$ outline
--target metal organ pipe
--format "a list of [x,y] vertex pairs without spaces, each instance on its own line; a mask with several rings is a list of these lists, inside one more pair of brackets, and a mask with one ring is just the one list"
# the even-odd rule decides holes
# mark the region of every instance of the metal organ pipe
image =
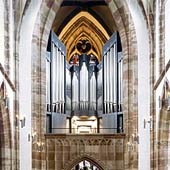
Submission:
[[56,98],[56,55],[55,46],[52,42],[52,97],[53,111],[55,110]]
[[55,64],[54,68],[55,66],[55,80],[56,80],[55,84],[55,88],[56,102],[55,101],[56,105],[56,113],[58,111],[58,107],[59,93],[58,84],[59,80],[59,76],[58,73],[59,75],[58,66],[58,48],[57,47],[53,50],[55,50],[55,56],[54,56],[56,61]]
[[82,67],[80,71],[80,109],[82,109],[83,105],[84,98],[85,96],[84,97],[85,85],[84,87],[85,81],[83,76],[84,72],[84,68],[82,64]]
[[109,97],[110,93],[109,95],[110,91],[110,69],[109,65],[110,61],[110,53],[108,50],[107,55],[107,59],[106,57],[107,61],[106,72],[107,81],[106,82],[107,87],[106,92],[107,96],[106,94],[107,98],[106,100],[107,104],[107,113],[111,112],[110,111],[109,106]]
[[78,84],[78,79],[75,72],[73,72],[72,83],[72,109],[74,110],[78,110],[78,89],[79,91]]
[[95,73],[94,71],[90,80],[90,109],[92,110],[96,110],[96,82]]
[[117,95],[116,94],[117,92],[116,87],[117,89],[116,75],[117,71],[116,54],[116,44],[114,44],[107,52],[104,57],[104,112],[107,113],[111,113],[115,111],[116,109],[116,99]]
[[52,86],[52,98],[54,109],[52,110],[60,113],[64,113],[65,98],[64,97],[64,65],[65,61],[64,60],[64,56],[61,52],[60,49],[53,44],[52,45],[52,79],[53,77]]
[[[121,75],[121,81],[120,79],[121,84],[120,88],[121,90],[120,98],[121,106],[122,107],[123,101],[123,82],[122,84],[123,80],[122,82],[123,78],[123,60],[121,60],[121,73],[120,71]],[[121,108],[121,109],[122,109],[122,108]]]
[[[95,110],[96,112],[96,100],[97,102],[96,95],[97,86],[96,79],[96,69],[95,71],[96,65],[89,63],[90,59],[88,55],[87,57],[84,53],[83,56],[80,56],[79,65],[80,66],[75,66],[73,65],[71,69],[70,69],[72,73],[72,85],[71,83],[72,89],[72,110],[84,110],[83,114],[88,113],[89,113],[89,110],[93,111]],[[88,62],[89,66],[86,65]]]
[[86,69],[85,76],[85,85],[86,83],[85,88],[85,110],[88,110],[89,96],[89,86],[88,79],[89,81],[88,75],[88,71],[85,63],[85,71]]
[[61,94],[62,92],[61,96],[61,100],[62,104],[61,102],[62,107],[61,111],[62,109],[62,113],[64,113],[64,106],[65,104],[64,99],[65,101],[64,96],[64,89],[65,91],[64,86],[64,79],[65,81],[64,76],[64,69],[65,71],[64,64],[64,56],[61,52],[61,59],[62,63],[61,66],[62,66],[61,73],[61,77],[62,75],[61,80],[61,84],[62,90]]
[[116,100],[117,94],[116,96],[117,91],[116,87],[117,89],[116,80],[116,75],[117,69],[116,71],[117,67],[116,64],[117,66],[116,59],[116,44],[114,44],[113,49],[114,47],[113,58],[114,59],[113,62],[114,73],[114,77],[113,84],[114,82],[113,86],[114,90],[113,89],[114,96],[113,100],[114,106],[114,112],[116,109],[116,102],[117,98]]
[[46,102],[48,106],[47,111],[49,110],[50,104],[50,63],[47,59],[46,61]]
[[110,112],[111,112],[115,111],[113,109],[113,82],[114,76],[113,78],[114,73],[112,72],[114,72],[113,61],[114,60],[113,57],[114,50],[113,46],[110,50]]
[[122,91],[122,60],[120,60],[119,63],[119,108],[120,112],[121,110],[122,105],[121,107],[122,104],[122,98],[123,100]]
[[105,114],[107,111],[106,106],[106,102],[107,98],[106,95],[107,97],[106,88],[107,77],[106,70],[107,61],[106,58],[106,54],[104,57],[104,110]]
[[60,114],[61,112],[61,103],[62,89],[62,85],[61,87],[62,83],[61,85],[62,79],[61,81],[62,77],[61,74],[62,76],[62,66],[61,53],[62,52],[58,51],[58,66],[57,64],[58,68],[58,71],[59,75],[58,73],[59,77],[58,89],[59,91],[59,100],[58,101],[59,105],[58,110]]
[[85,62],[83,62],[82,67],[80,73],[80,108],[83,110],[89,109],[87,108],[88,104],[88,70],[87,70]]

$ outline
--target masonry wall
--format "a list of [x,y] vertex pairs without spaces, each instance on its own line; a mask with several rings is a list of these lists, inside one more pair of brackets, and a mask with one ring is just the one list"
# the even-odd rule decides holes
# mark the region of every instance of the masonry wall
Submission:
[[[19,156],[20,144],[19,139],[20,129],[17,123],[17,118],[24,114],[19,110],[20,100],[19,94],[20,92],[19,74],[20,60],[25,57],[19,53],[20,37],[23,36],[20,31],[24,15],[29,11],[28,9],[30,4],[30,0],[9,0],[3,1],[4,15],[4,28],[3,33],[4,39],[2,56],[4,61],[0,70],[0,84],[4,81],[8,88],[7,92],[9,99],[11,109],[4,106],[4,100],[0,101],[0,148],[0,169],[10,168],[13,169],[20,169]],[[167,13],[169,0],[165,0],[155,1],[155,9],[146,11],[143,6],[143,2],[139,0],[138,3],[147,24],[147,28],[149,33],[150,67],[150,92],[151,90],[150,103],[151,113],[153,120],[153,128],[151,131],[151,169],[166,169],[170,165],[169,154],[170,137],[169,110],[163,106],[159,107],[159,96],[163,102],[166,98],[162,95],[164,92],[164,79],[170,81],[169,64],[169,53],[165,49],[168,43],[169,35],[165,33],[168,28]],[[46,70],[45,65],[45,55],[48,38],[54,19],[57,15],[57,12],[60,7],[62,0],[43,0],[38,10],[31,39],[31,56],[30,54],[31,62],[31,80],[30,84],[31,88],[31,111],[30,115],[31,125],[30,136],[36,133],[37,141],[30,141],[33,149],[28,151],[32,153],[32,169],[46,169],[46,166],[50,166],[49,162],[46,162],[46,150],[39,152],[37,149],[37,144],[47,144],[47,151],[50,151],[49,143],[58,144],[58,139],[47,139],[44,137],[45,131],[45,83],[46,79],[45,74]],[[108,6],[112,13],[118,29],[122,44],[124,60],[123,61],[123,78],[124,100],[124,119],[125,139],[123,140],[124,146],[123,152],[124,156],[124,169],[138,169],[138,144],[135,142],[135,150],[128,150],[127,146],[132,143],[132,135],[137,136],[138,132],[138,104],[138,57],[136,32],[133,19],[125,0],[107,0]],[[157,5],[159,10],[158,19],[156,22],[156,9]],[[87,151],[91,144],[83,144]],[[60,166],[60,162],[56,166],[53,160],[51,167]],[[111,160],[105,164],[112,164]],[[28,47],[24,45],[23,50]],[[107,154],[108,152],[103,153]]]
[[46,135],[46,159],[47,169],[50,170],[69,170],[84,159],[92,161],[92,163],[97,164],[98,167],[103,170],[123,170],[124,168],[124,154],[125,146],[124,139],[125,135],[124,134],[120,135],[103,135],[97,134],[99,135]]

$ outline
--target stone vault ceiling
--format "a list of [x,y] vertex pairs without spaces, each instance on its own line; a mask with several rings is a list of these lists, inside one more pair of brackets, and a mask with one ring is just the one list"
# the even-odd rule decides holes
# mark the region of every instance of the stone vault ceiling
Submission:
[[91,47],[90,50],[88,50],[87,54],[95,56],[100,62],[101,58],[101,55],[102,47],[109,38],[110,35],[117,30],[111,13],[105,2],[106,1],[101,0],[93,1],[89,0],[73,1],[68,0],[64,0],[56,16],[55,20],[53,24],[52,29],[59,37],[60,40],[66,45],[67,53],[67,57],[68,61],[76,54],[81,55],[80,50],[78,50],[78,44],[87,42],[89,43]]

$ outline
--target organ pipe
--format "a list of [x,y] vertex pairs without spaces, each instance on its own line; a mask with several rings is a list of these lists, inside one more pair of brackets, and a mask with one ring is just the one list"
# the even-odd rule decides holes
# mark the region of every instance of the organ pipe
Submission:
[[61,74],[62,76],[62,66],[61,57],[61,53],[58,49],[58,65],[57,66],[58,70],[56,71],[58,71],[59,79],[58,83],[59,97],[58,101],[59,105],[59,113],[61,110],[61,103],[62,89],[61,82],[62,82],[61,78],[62,80]]
[[86,73],[85,71],[86,75],[85,73],[85,80],[86,78],[85,83],[86,83],[85,88],[86,89],[85,92],[85,110],[88,110],[88,105],[89,101],[88,103],[89,99],[89,87],[88,78],[89,80],[88,75],[88,71],[85,63],[85,67]]
[[63,112],[62,111],[62,93],[63,89],[62,84],[62,75],[63,69],[62,71],[63,67],[62,69],[62,64],[61,51],[59,51],[59,65],[58,69],[59,75],[59,94],[60,92],[59,98],[59,102],[58,100],[59,104],[59,113]]
[[123,77],[123,73],[122,75],[123,71],[123,61],[121,59],[121,63],[120,74],[121,72],[120,82],[121,86],[120,84],[120,91],[121,89],[120,93],[121,91],[120,98],[120,102],[122,106],[123,100],[123,91],[122,93],[123,89],[123,84],[122,83]]
[[52,110],[60,113],[64,113],[65,100],[64,95],[64,90],[65,92],[64,86],[65,88],[64,81],[64,72],[65,66],[64,68],[65,63],[64,56],[61,52],[59,48],[52,43],[52,80],[53,78],[52,85],[52,98],[54,109]]
[[56,82],[57,84],[56,77],[56,63],[57,65],[56,60],[55,46],[52,42],[52,79],[53,77],[52,82],[52,100],[53,106],[56,102]]
[[94,71],[90,80],[90,109],[92,110],[96,110],[96,82],[95,73]]
[[106,113],[107,112],[106,107],[106,97],[107,99],[106,95],[107,97],[106,88],[107,77],[106,68],[107,63],[106,56],[105,54],[104,59],[104,79],[103,77],[104,81],[104,112]]
[[61,71],[62,69],[61,74],[61,84],[62,90],[61,99],[62,109],[62,113],[64,113],[64,103],[65,105],[64,100],[65,100],[64,97],[64,89],[65,91],[64,86],[64,79],[65,81],[64,77],[64,73],[65,69],[64,64],[64,56],[61,52],[61,57],[62,65],[61,63],[62,68]]
[[109,113],[109,93],[110,87],[109,89],[110,85],[109,84],[110,80],[109,82],[110,78],[110,72],[109,67],[110,55],[109,57],[110,54],[108,50],[106,57],[107,62],[106,71],[107,82],[106,80],[107,89],[106,92],[107,96],[106,94],[107,99],[106,97],[107,109],[107,113]]
[[114,72],[114,68],[113,63],[114,59],[113,56],[114,50],[113,46],[110,50],[110,112],[111,112],[115,111],[113,109],[113,96],[114,98],[113,94],[114,96],[113,91],[113,82],[114,76],[113,78]]
[[46,102],[49,106],[50,102],[50,61],[49,63],[47,59],[46,64]]
[[78,79],[75,72],[73,72],[72,83],[72,109],[74,110],[78,110],[78,90],[79,92],[78,83]]
[[58,110],[58,107],[59,93],[58,85],[59,81],[59,77],[58,66],[56,64],[58,64],[58,48],[57,47],[53,50],[55,50],[55,54],[54,58],[56,58],[55,66],[54,65],[55,69],[55,77],[56,81],[55,88],[56,102],[56,108],[57,106],[56,110]]
[[119,69],[119,108],[121,111],[122,98],[123,98],[122,95],[122,60],[119,61],[119,67],[118,65]]
[[116,80],[117,76],[116,75],[117,71],[117,67],[116,54],[116,44],[114,44],[113,48],[114,46],[113,50],[114,49],[113,55],[114,61],[113,61],[114,75],[114,81],[113,79],[114,85],[113,84],[114,92],[113,90],[114,96],[113,101],[114,105],[114,111],[116,108],[116,102],[117,98],[116,100],[117,94],[116,96],[117,92],[117,86],[116,82],[117,84]]
[[58,89],[55,91],[59,92],[57,94],[57,101],[56,103],[57,109],[56,108],[57,112],[61,113],[61,106],[60,102],[61,96],[61,84],[60,86],[61,82],[61,75],[60,77],[61,71],[61,67],[60,52],[58,48],[56,49],[57,55],[57,61],[56,70],[58,79],[57,77],[56,89]]
[[97,88],[96,72],[96,65],[90,63],[90,57],[84,54],[79,58],[79,66],[77,66],[73,65],[70,69],[70,70],[72,73],[71,82],[72,106],[72,111],[79,110],[83,111],[83,113],[89,113],[89,110],[94,111],[96,111],[96,104],[97,100],[96,97],[97,91],[96,93]]
[[85,62],[83,62],[82,67],[80,71],[80,89],[81,87],[80,92],[80,106],[82,109],[83,110],[89,109],[88,108],[88,70],[87,70]]
[[104,56],[104,112],[107,113],[111,113],[115,111],[116,110],[117,92],[117,75],[116,77],[117,72],[117,68],[116,51],[116,44],[114,44],[107,52]]

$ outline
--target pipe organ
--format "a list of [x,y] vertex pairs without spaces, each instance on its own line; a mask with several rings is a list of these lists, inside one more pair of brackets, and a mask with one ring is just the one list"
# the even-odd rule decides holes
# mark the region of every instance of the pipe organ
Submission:
[[51,64],[51,68],[52,88],[52,108],[53,112],[60,113],[64,113],[65,111],[65,63],[65,47],[61,42],[59,43],[58,39],[56,39],[57,37],[52,34],[51,36],[53,36],[52,39],[53,40],[51,43],[51,60],[52,60]]
[[[102,127],[107,129],[111,127],[113,132],[117,128],[120,133],[123,129],[122,102],[123,104],[122,81],[122,63],[123,59],[121,51],[121,46],[120,41],[117,33],[113,34],[103,47],[102,57],[101,55],[102,60],[99,62],[96,56],[88,54],[88,50],[90,51],[92,46],[88,40],[86,43],[86,38],[78,42],[78,50],[83,53],[79,54],[75,54],[66,61],[66,51],[65,47],[58,39],[56,35],[53,33],[51,34],[50,49],[50,57],[47,57],[46,68],[46,90],[47,112],[51,111],[52,119],[57,120],[61,119],[57,116],[66,116],[62,118],[63,122],[67,116],[67,122],[70,122],[70,126],[76,127],[74,122],[78,120],[77,126],[80,126],[81,118],[82,116],[87,119],[81,127],[92,127],[86,124],[89,121],[99,121],[98,117],[102,118]],[[51,127],[58,127],[54,120]],[[87,117],[95,117],[95,120],[88,120]],[[97,123],[94,128],[101,127]],[[107,114],[107,116],[102,116],[103,114]],[[108,134],[110,131],[107,131]]]
[[72,96],[71,100],[72,102],[72,111],[76,113],[79,112],[83,112],[84,115],[85,113],[89,114],[89,111],[96,111],[96,87],[96,74],[97,68],[96,70],[96,65],[92,64],[90,64],[90,56],[89,56],[85,54],[81,54],[83,55],[79,56],[79,61],[78,65],[74,65],[70,68],[70,72],[72,73],[71,87],[72,91],[71,90]]
[[104,95],[103,100],[103,110],[105,114],[116,112],[118,112],[120,107],[119,107],[122,102],[122,97],[119,97],[119,95],[122,95],[122,61],[121,59],[118,63],[118,52],[120,49],[117,39],[117,34],[113,34],[109,41],[103,46],[103,55],[102,53],[103,59],[103,87],[104,85],[103,91]]
[[[83,56],[83,60],[82,63],[80,59],[79,65],[80,67],[79,66],[80,72],[80,86],[79,90],[80,98],[80,110],[88,110],[89,100],[89,83],[88,79],[89,81],[88,74],[88,64],[86,65],[86,58],[84,54]],[[87,62],[88,63],[88,60]]]
[[117,107],[116,103],[117,97],[117,71],[116,48],[115,44],[113,44],[113,46],[107,51],[103,57],[103,65],[104,65],[103,69],[104,75],[103,79],[104,81],[104,112],[107,113],[111,113],[116,111],[116,107]]

